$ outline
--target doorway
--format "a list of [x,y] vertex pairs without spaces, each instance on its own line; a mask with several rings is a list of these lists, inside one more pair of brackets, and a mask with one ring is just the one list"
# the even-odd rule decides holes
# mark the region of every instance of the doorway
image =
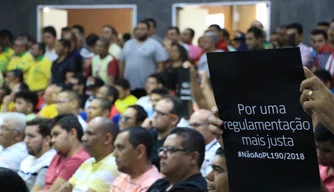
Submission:
[[263,25],[266,33],[266,38],[270,38],[270,13],[271,5],[270,1],[244,1],[240,2],[226,2],[204,3],[178,3],[172,5],[172,25],[179,27],[181,31],[187,28],[192,28],[195,32],[194,42],[197,42],[198,38],[203,35],[203,34],[211,24],[218,24],[222,28],[226,28],[232,38],[236,34],[237,30],[244,32],[246,32],[252,22],[256,20],[260,21]]
[[[59,39],[61,36],[61,29],[68,26],[70,27],[76,24],[81,25],[85,28],[85,35],[92,33],[99,35],[101,31],[103,25],[111,25],[116,28],[119,34],[131,33],[137,22],[137,5],[133,4],[128,4],[124,5],[120,4],[121,5],[37,5],[37,40],[41,42],[41,35],[43,27],[50,26],[54,26],[57,32],[57,38]],[[119,20],[120,17],[123,20]]]

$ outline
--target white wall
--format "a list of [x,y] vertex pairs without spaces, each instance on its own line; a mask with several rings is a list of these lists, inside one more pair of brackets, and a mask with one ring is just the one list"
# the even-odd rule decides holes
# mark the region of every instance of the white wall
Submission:
[[57,39],[60,39],[61,37],[61,30],[63,27],[67,27],[68,23],[68,14],[66,10],[44,8],[42,12],[42,28],[48,26],[52,26],[56,29],[57,33]]

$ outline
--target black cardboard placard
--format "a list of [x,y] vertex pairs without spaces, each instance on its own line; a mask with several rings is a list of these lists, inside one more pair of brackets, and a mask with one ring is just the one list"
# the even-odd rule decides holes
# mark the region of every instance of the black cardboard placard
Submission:
[[301,61],[299,48],[266,50],[238,52],[212,53],[207,53],[212,85],[216,102],[220,112],[219,117],[224,120],[224,131],[223,138],[226,155],[230,192],[320,192],[320,179],[311,119],[303,110],[299,100],[301,94],[299,90],[300,84],[305,78]]

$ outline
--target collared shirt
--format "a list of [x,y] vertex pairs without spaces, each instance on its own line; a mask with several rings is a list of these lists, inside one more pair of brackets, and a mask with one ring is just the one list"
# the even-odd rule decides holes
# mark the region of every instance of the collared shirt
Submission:
[[26,143],[24,142],[20,142],[3,149],[3,150],[0,154],[0,167],[2,167],[10,169],[16,172],[19,170],[21,162],[28,156],[28,152],[27,150]]
[[49,60],[53,62],[58,59],[58,56],[55,49],[50,50],[49,47],[46,47],[46,50],[44,56],[48,58]]
[[140,98],[137,102],[137,105],[139,105],[143,107],[147,113],[147,114],[149,118],[153,117],[153,108],[151,100],[150,102],[150,98],[147,94],[147,96],[144,96]]
[[329,192],[334,192],[334,173],[328,174],[329,167],[324,166],[320,165],[319,166],[319,170],[320,176],[324,184],[328,191]]
[[123,173],[118,177],[115,179],[111,186],[110,191],[111,192],[143,192],[147,190],[153,183],[162,177],[158,170],[155,166],[151,166],[153,167],[151,168],[141,175],[137,177],[132,179],[129,175]]
[[91,158],[85,161],[79,168],[71,178],[69,182],[73,187],[73,192],[77,192],[86,191],[89,189],[100,192],[108,192],[111,184],[116,177],[120,174],[117,167],[115,158],[112,153],[107,156],[99,162],[96,163],[95,158]]
[[128,106],[134,105],[136,104],[138,99],[134,96],[132,95],[127,96],[126,98],[122,99],[117,99],[115,103],[115,106],[117,109],[121,114],[125,111]]
[[213,140],[205,146],[205,156],[204,161],[201,167],[201,173],[203,177],[207,176],[212,170],[211,164],[213,157],[214,157],[217,150],[220,146],[220,145],[216,139]]
[[108,76],[113,76],[116,80],[116,78],[118,75],[118,62],[113,56],[109,55],[103,58],[100,57],[100,55],[97,55],[93,57],[92,62],[92,75],[95,77],[99,77],[103,80],[105,84],[108,84]]
[[311,68],[313,63],[311,62],[313,61],[312,58],[312,48],[305,45],[306,44],[301,43],[297,46],[301,49],[300,50],[303,66],[305,66],[309,68]]
[[27,77],[27,73],[31,66],[34,61],[34,59],[32,55],[27,51],[21,54],[22,55],[13,56],[9,62],[7,68],[8,71],[11,70],[19,69],[23,71],[24,71],[24,78],[26,81]]
[[45,183],[45,178],[46,172],[53,158],[56,154],[56,150],[52,149],[43,154],[42,156],[36,159],[35,156],[30,155],[23,160],[20,166],[20,169],[18,173],[25,182],[29,189],[30,190],[36,185],[41,186],[39,187],[44,187]]
[[47,86],[51,77],[51,69],[52,63],[47,57],[41,56],[35,60],[32,64],[28,72],[27,76],[27,80],[26,82],[29,87],[30,91],[35,91],[44,90]]

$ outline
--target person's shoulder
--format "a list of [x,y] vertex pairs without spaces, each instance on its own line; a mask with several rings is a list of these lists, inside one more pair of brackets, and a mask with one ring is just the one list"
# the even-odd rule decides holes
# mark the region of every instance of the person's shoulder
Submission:
[[78,160],[83,162],[86,161],[86,160],[91,158],[89,154],[83,149],[82,150],[75,154],[71,157],[69,158],[73,160]]
[[175,185],[174,186],[171,191],[184,191],[203,192],[207,192],[207,183],[206,181],[201,174],[196,174],[188,179]]
[[149,188],[152,189],[156,189],[154,188],[158,189],[162,189],[164,185],[168,184],[169,182],[166,178],[162,178],[157,180],[152,184],[153,185]]

